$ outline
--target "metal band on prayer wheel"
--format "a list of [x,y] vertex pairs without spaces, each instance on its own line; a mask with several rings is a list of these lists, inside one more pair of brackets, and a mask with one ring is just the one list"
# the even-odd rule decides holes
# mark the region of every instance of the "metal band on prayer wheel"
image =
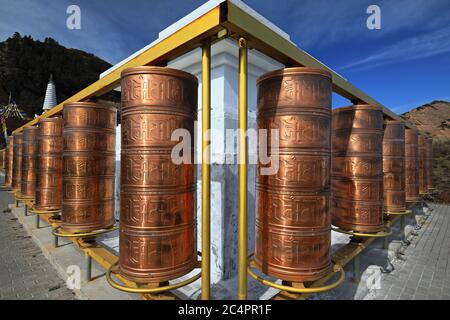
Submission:
[[418,139],[418,148],[419,170],[419,194],[423,194],[427,192],[428,191],[428,187],[427,156],[427,138],[424,134],[419,134]]
[[388,212],[404,212],[406,209],[405,186],[405,126],[402,121],[388,120],[385,124],[383,140],[383,173],[384,181],[383,185],[384,193],[384,210]]
[[418,201],[419,193],[419,171],[418,148],[418,132],[414,129],[406,128],[405,133],[405,184],[406,201],[414,203]]
[[9,136],[8,139],[6,153],[6,158],[5,179],[5,187],[10,188],[12,184],[13,168],[13,152],[14,140],[14,136]]
[[14,135],[13,156],[13,167],[12,186],[12,190],[13,190],[20,193],[21,187],[22,162],[22,153],[23,135],[22,133],[18,133]]
[[34,199],[35,195],[36,185],[36,163],[37,141],[38,127],[25,127],[23,130],[22,160],[21,188],[21,197],[28,199]]
[[383,182],[382,159],[383,117],[381,108],[369,105],[355,105],[353,106],[334,109],[332,119],[332,223],[339,228],[367,233],[376,233],[383,230]]
[[63,175],[63,201],[61,217],[61,228],[68,232],[90,232],[111,227],[115,224],[114,211],[115,157],[115,133],[117,112],[115,108],[104,106],[91,102],[66,103],[63,110],[64,128]]
[[[328,274],[331,269],[330,249],[331,241],[330,191],[331,129],[331,95],[332,91],[331,76],[328,72],[319,69],[307,68],[288,68],[268,73],[257,80],[258,99],[257,104],[257,129],[279,130],[279,150],[275,156],[279,155],[279,168],[277,173],[270,175],[262,175],[261,169],[272,164],[265,165],[258,163],[256,177],[256,222],[255,265],[265,274],[284,280],[294,282],[312,281]],[[268,150],[272,150],[269,137]]]
[[197,264],[196,229],[196,171],[193,162],[193,148],[190,153],[191,163],[175,164],[171,158],[172,148],[179,142],[170,140],[172,133],[178,129],[185,129],[190,134],[191,146],[193,146],[194,130],[194,122],[197,118],[197,91],[198,83],[196,77],[185,72],[166,68],[154,67],[138,67],[124,70],[121,76],[122,104],[121,183],[120,248],[119,266],[121,275],[136,282],[146,283],[161,282],[177,278],[190,272]]
[[39,121],[38,145],[38,149],[36,163],[36,186],[35,209],[40,210],[60,210],[62,206],[62,177],[63,131],[64,121],[60,118],[47,118]]

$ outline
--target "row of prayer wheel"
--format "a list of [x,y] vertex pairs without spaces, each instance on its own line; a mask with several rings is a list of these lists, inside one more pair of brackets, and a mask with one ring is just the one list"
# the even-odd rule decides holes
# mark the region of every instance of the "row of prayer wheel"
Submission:
[[[331,110],[332,80],[329,72],[311,68],[288,68],[265,74],[257,80],[257,129],[278,130],[279,148],[275,155],[279,157],[279,171],[272,175],[263,175],[260,169],[271,164],[258,163],[256,178],[255,264],[262,272],[285,281],[296,282],[313,281],[331,272],[331,225],[350,231],[376,233],[384,228],[384,212],[405,212],[408,202],[416,202],[420,194],[432,188],[431,171],[432,139],[404,126],[402,122],[383,119],[382,108],[361,104]],[[158,283],[177,278],[190,272],[197,265],[196,230],[196,166],[191,163],[175,164],[171,157],[172,148],[179,142],[170,140],[175,129],[186,129],[194,146],[194,127],[197,116],[197,78],[185,72],[161,67],[138,67],[124,70],[121,76],[122,108],[120,203],[119,268],[122,276],[137,283]],[[65,103],[62,119],[55,118],[40,120],[37,129],[29,127],[9,138],[5,153],[6,185],[20,191],[21,197],[35,198],[35,208],[42,210],[61,210],[61,228],[69,233],[86,232],[110,228],[114,223],[114,194],[116,110],[93,102]]]

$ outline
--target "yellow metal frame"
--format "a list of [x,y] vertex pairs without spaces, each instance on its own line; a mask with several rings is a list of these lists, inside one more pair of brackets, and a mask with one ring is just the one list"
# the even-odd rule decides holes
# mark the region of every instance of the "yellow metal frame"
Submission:
[[211,78],[210,74],[211,70],[211,44],[208,38],[202,46],[202,168],[202,242],[202,246],[201,277],[202,281],[201,286],[201,300],[208,300],[210,297],[210,225],[210,202],[211,186],[210,169],[211,153],[210,148],[211,110]]
[[[171,60],[198,47],[202,47],[202,78],[203,82],[202,97],[202,134],[210,127],[210,85],[211,43],[224,37],[231,37],[237,40],[239,45],[239,158],[239,234],[238,295],[239,299],[245,299],[247,295],[247,158],[248,149],[245,134],[247,127],[247,54],[248,48],[254,48],[287,66],[301,66],[321,68],[332,72],[333,91],[347,98],[354,103],[365,103],[383,107],[384,116],[401,121],[409,128],[415,128],[412,124],[402,119],[393,112],[371,97],[353,85],[344,78],[317,60],[288,40],[278,34],[252,16],[229,1],[224,1],[153,46],[145,50],[105,76],[43,114],[14,131],[14,133],[22,131],[24,127],[35,125],[42,119],[54,116],[61,113],[65,103],[81,101],[103,94],[119,86],[120,74],[125,68],[146,65],[164,65]],[[202,299],[208,299],[210,295],[210,168],[209,161],[204,160],[210,160],[209,143],[202,137],[202,247],[203,254],[202,263]],[[128,282],[123,280],[126,285],[134,286]],[[46,218],[46,213],[41,215]],[[107,269],[113,265],[109,264]]]
[[247,99],[248,91],[247,83],[248,67],[248,49],[246,39],[241,38],[238,40],[239,50],[239,98],[238,115],[239,137],[239,161],[238,168],[239,190],[239,202],[238,206],[239,210],[238,223],[238,257],[239,261],[238,266],[238,299],[243,300],[247,299],[247,235],[248,231],[247,220],[247,178],[248,166],[247,162],[248,154],[248,149],[246,136],[247,130],[248,98]]

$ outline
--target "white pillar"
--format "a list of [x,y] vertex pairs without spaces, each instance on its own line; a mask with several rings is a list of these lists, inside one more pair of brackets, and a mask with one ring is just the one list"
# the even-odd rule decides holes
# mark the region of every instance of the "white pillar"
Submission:
[[[228,159],[237,159],[236,148],[227,155],[225,147],[225,139],[226,129],[236,129],[238,125],[238,52],[237,43],[229,39],[217,42],[212,46],[211,79],[211,157],[212,161],[211,168],[211,280],[212,284],[235,277],[237,273],[237,245],[238,189],[237,165],[235,160],[230,165]],[[248,128],[256,128],[256,81],[257,77],[269,71],[276,70],[284,66],[255,50],[249,50],[249,78],[248,89],[249,105]],[[199,99],[197,132],[201,134],[201,56],[199,48],[168,63],[168,67],[186,71],[196,75],[199,80]],[[249,251],[254,249],[255,190],[255,165],[249,165],[249,186],[248,199]],[[197,212],[198,230],[201,230],[201,165],[196,168],[198,173],[197,196]],[[201,135],[197,134],[197,159],[201,162]],[[249,145],[250,153],[255,152],[257,146]],[[201,236],[199,232],[198,243],[198,248],[201,248]]]

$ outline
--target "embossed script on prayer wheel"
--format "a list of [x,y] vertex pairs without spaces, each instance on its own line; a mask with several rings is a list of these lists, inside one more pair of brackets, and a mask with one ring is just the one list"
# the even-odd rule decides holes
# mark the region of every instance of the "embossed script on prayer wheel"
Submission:
[[427,178],[427,189],[429,190],[433,189],[433,146],[432,148],[433,141],[433,137],[429,136],[426,141],[426,151],[427,159],[426,163],[427,165],[427,169],[426,169],[428,173]]
[[22,133],[18,133],[14,135],[13,156],[13,167],[12,186],[12,190],[13,190],[20,193],[21,187],[22,162],[22,151],[23,135]]
[[427,148],[426,146],[427,142],[427,138],[425,135],[421,134],[418,137],[418,148],[419,170],[419,194],[423,194],[427,192],[428,190],[428,182],[427,161]]
[[388,120],[385,124],[383,140],[383,173],[384,181],[383,185],[384,195],[383,203],[385,212],[404,212],[406,209],[405,186],[405,126],[402,121]]
[[348,107],[333,109],[332,125],[332,224],[342,229],[368,233],[375,233],[383,230],[383,213],[382,209],[383,191],[382,152],[383,126],[383,118],[382,109],[371,105],[356,105]]
[[13,168],[13,154],[14,136],[9,136],[8,139],[5,158],[6,165],[5,170],[5,182],[4,186],[7,188],[10,188],[12,184]]
[[60,210],[62,206],[62,179],[63,133],[64,120],[60,118],[47,118],[39,121],[38,128],[39,128],[37,144],[38,148],[36,160],[36,186],[35,209],[40,210]]
[[64,231],[73,232],[89,232],[112,227],[115,222],[114,213],[115,133],[117,112],[115,108],[104,106],[91,102],[66,103],[63,110],[64,128],[63,175],[63,201],[61,219],[61,226]]
[[193,162],[193,148],[191,154],[191,163],[175,164],[171,158],[172,148],[179,142],[170,140],[172,133],[179,128],[189,131],[192,147],[194,135],[194,122],[197,118],[197,78],[187,73],[172,69],[156,67],[137,67],[127,69],[122,72],[121,87],[122,93],[121,184],[120,247],[119,267],[121,275],[136,282],[145,283],[157,283],[177,278],[190,272],[197,264],[196,233],[196,171]]
[[419,173],[418,150],[418,132],[414,129],[406,128],[405,133],[405,185],[406,201],[414,203],[418,201],[419,193]]
[[[331,129],[331,77],[329,73],[320,69],[306,68],[288,68],[265,74],[257,80],[258,98],[257,129],[279,130],[279,169],[275,175],[263,175],[260,170],[266,165],[258,163],[256,181],[256,222],[255,265],[266,274],[286,281],[297,282],[312,281],[329,274],[331,267],[330,251],[331,239],[330,191]],[[269,140],[268,150],[272,149]]]
[[37,145],[37,141],[38,127],[25,127],[23,130],[22,158],[21,190],[21,194],[22,198],[30,199],[34,199],[35,195],[36,185],[36,161]]

